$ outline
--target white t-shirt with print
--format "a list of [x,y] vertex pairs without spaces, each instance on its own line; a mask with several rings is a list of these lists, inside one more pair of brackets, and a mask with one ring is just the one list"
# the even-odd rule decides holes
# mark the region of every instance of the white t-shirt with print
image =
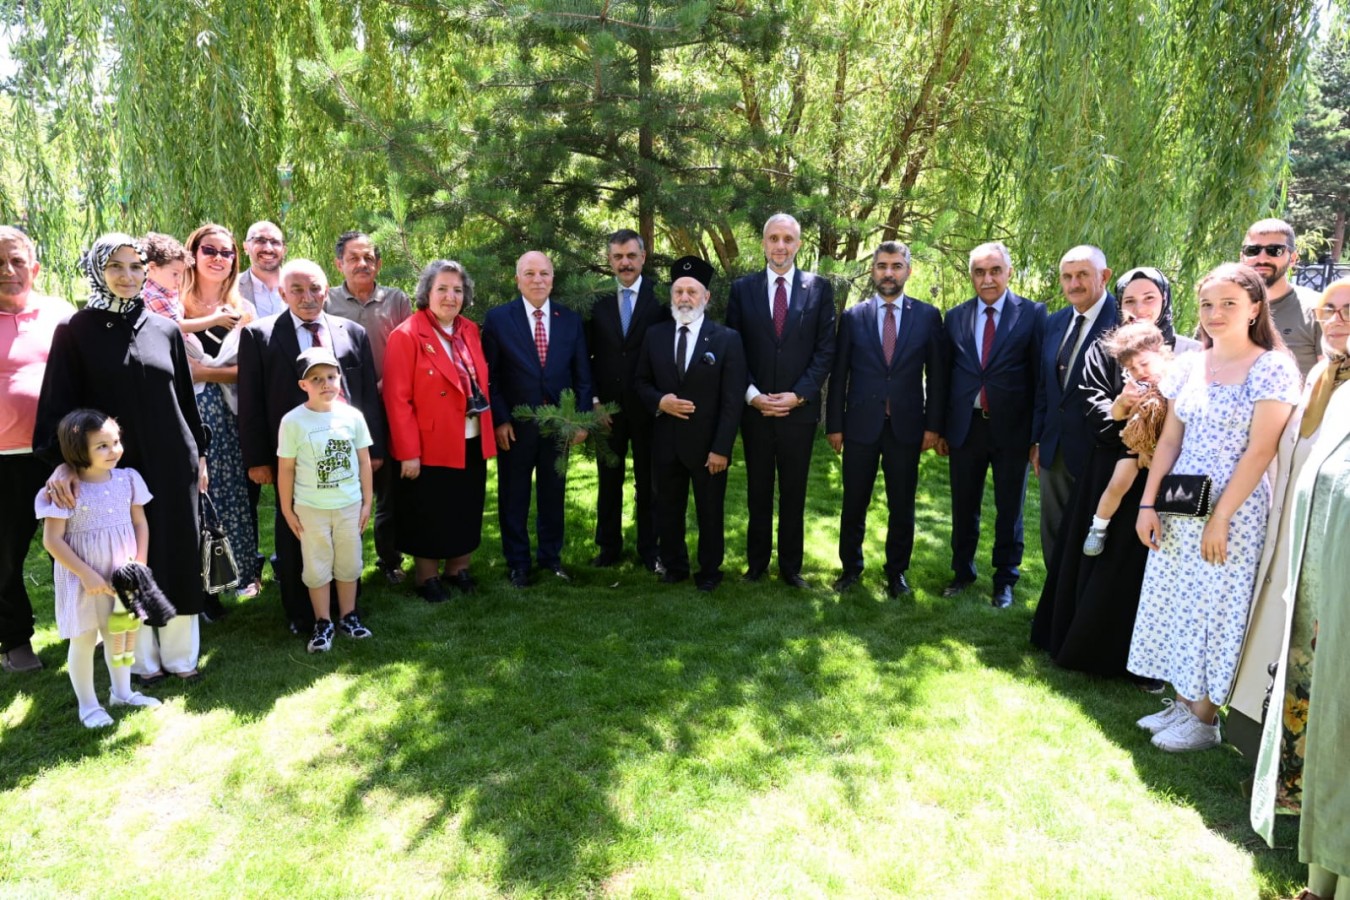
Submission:
[[301,405],[288,412],[282,419],[279,430],[278,457],[296,459],[294,504],[317,509],[339,509],[361,501],[361,493],[358,450],[372,445],[372,439],[362,412],[347,403],[335,402],[330,412],[318,412]]

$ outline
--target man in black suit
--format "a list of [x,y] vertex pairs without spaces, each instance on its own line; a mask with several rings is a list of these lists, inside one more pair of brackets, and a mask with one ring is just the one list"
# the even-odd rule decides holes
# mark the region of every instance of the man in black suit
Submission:
[[[281,417],[307,399],[299,384],[296,361],[301,351],[317,346],[329,348],[341,363],[344,399],[363,413],[375,442],[369,449],[373,468],[383,464],[384,413],[377,390],[377,374],[367,333],[359,324],[323,312],[328,290],[327,278],[321,266],[309,260],[299,259],[287,263],[281,270],[281,287],[288,310],[252,323],[241,332],[238,359],[238,418],[242,455],[251,482],[259,485],[275,483],[278,435]],[[307,590],[301,580],[302,562],[299,542],[282,517],[279,505],[274,519],[275,567],[284,609],[293,631],[307,637],[312,632],[314,617]]]
[[1069,305],[1049,317],[1039,358],[1039,380],[1033,426],[1032,464],[1040,481],[1042,559],[1049,565],[1076,479],[1084,469],[1095,439],[1087,415],[1088,395],[1081,389],[1084,354],[1101,335],[1118,325],[1117,303],[1106,287],[1111,275],[1104,252],[1092,245],[1081,245],[1066,252],[1060,262],[1060,287]]
[[807,587],[802,575],[805,503],[810,462],[820,411],[821,391],[832,365],[835,342],[835,307],[832,287],[828,280],[795,268],[795,257],[800,245],[800,226],[794,217],[780,212],[767,220],[762,234],[767,269],[743,277],[732,283],[726,324],[740,333],[746,356],[749,376],[742,427],[747,474],[748,513],[746,581],[759,581],[767,570],[772,549],[774,485],[777,478],[779,495],[777,540],[779,576],[783,583],[793,587]]
[[997,609],[1011,606],[1023,552],[1023,509],[1032,443],[1032,420],[1037,382],[1037,366],[1046,320],[1044,305],[1013,294],[1007,286],[1013,270],[1008,249],[998,241],[971,250],[969,268],[976,296],[947,312],[943,322],[951,364],[945,430],[937,452],[949,456],[952,515],[953,579],[942,595],[951,598],[976,581],[975,553],[977,549],[986,474],[992,467],[996,516],[992,559],[994,567],[992,603]]
[[665,568],[661,581],[674,584],[689,578],[689,557],[685,534],[687,499],[692,482],[699,533],[696,585],[700,591],[712,592],[722,580],[721,566],[725,551],[724,512],[726,473],[741,415],[746,381],[746,367],[739,334],[704,317],[714,270],[706,261],[689,255],[672,264],[671,308],[674,320],[652,326],[644,340],[637,369],[637,392],[654,417],[654,454],[660,555]]
[[884,472],[888,512],[885,570],[889,597],[896,598],[911,591],[905,576],[911,558],[915,524],[915,504],[920,454],[938,445],[945,413],[947,372],[941,314],[934,306],[904,295],[904,286],[911,272],[911,253],[905,244],[887,240],[874,251],[871,274],[874,296],[847,309],[841,318],[827,404],[826,433],[833,450],[843,454],[843,494],[839,546],[842,571],[833,588],[841,593],[860,581],[864,566],[862,545],[879,462]]
[[586,341],[590,356],[595,405],[617,403],[620,411],[607,419],[610,430],[606,440],[620,462],[614,466],[599,462],[595,540],[599,552],[591,564],[600,568],[615,565],[621,559],[623,546],[622,513],[626,461],[631,443],[635,492],[634,512],[638,556],[648,569],[656,572],[658,561],[651,462],[652,417],[635,392],[634,377],[644,335],[650,326],[670,319],[670,309],[656,300],[652,283],[642,276],[646,255],[642,239],[635,230],[621,229],[608,236],[608,261],[617,281],[615,289],[597,295],[586,327]]
[[[531,563],[528,524],[531,482],[536,484],[537,559],[540,566],[564,582],[570,580],[560,560],[564,536],[565,478],[554,468],[561,453],[553,437],[542,435],[534,422],[517,421],[511,412],[519,405],[534,407],[559,403],[563,390],[572,390],[580,405],[592,395],[590,369],[581,316],[550,301],[554,275],[552,263],[543,252],[529,251],[517,261],[516,280],[521,297],[487,312],[482,331],[483,348],[490,375],[490,393],[498,454],[498,509],[502,543],[510,583],[517,588],[528,588]],[[582,443],[588,435],[584,430],[574,436],[574,443]]]

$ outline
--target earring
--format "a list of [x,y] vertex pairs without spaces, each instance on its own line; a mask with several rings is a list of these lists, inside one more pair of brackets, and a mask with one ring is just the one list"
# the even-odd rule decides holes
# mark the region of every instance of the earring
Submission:
[[1249,327],[1252,327],[1257,319],[1255,317],[1250,320],[1249,321]]

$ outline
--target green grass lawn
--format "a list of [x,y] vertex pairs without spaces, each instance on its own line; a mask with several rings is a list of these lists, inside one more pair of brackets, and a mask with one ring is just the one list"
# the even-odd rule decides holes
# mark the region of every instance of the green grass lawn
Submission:
[[[737,581],[744,562],[744,469],[731,470],[728,581],[710,597],[686,585],[664,587],[637,565],[589,570],[594,465],[574,464],[566,558],[576,583],[514,592],[505,585],[491,493],[475,598],[432,607],[371,573],[362,596],[374,640],[339,640],[328,655],[312,656],[286,631],[274,586],[203,630],[202,682],[156,686],[163,709],[115,712],[116,727],[92,733],[79,726],[52,617],[49,564],[36,545],[28,569],[39,620],[36,646],[47,668],[35,676],[0,675],[0,897],[446,896],[451,897],[1273,897],[1297,891],[1304,873],[1292,849],[1270,850],[1250,831],[1241,785],[1250,767],[1232,747],[1179,757],[1155,750],[1133,720],[1158,708],[1157,699],[1128,686],[1056,670],[1027,640],[1041,581],[1034,486],[1028,509],[1027,562],[1012,611],[988,605],[989,503],[978,588],[952,601],[939,596],[950,576],[946,464],[925,456],[911,599],[888,600],[882,585],[883,500],[873,503],[866,586],[839,598],[827,589],[836,574],[839,461],[822,440],[816,451],[807,527],[807,592]],[[1277,836],[1289,848],[1297,830],[1286,821]]]

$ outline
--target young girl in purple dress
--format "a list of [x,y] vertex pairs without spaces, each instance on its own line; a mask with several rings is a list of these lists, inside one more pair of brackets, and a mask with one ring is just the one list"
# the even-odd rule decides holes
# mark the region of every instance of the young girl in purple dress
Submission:
[[149,533],[143,506],[153,498],[136,470],[116,468],[123,453],[119,428],[113,419],[95,410],[79,409],[67,414],[59,423],[58,440],[65,462],[78,473],[81,484],[75,510],[66,510],[54,504],[46,487],[39,492],[34,505],[37,517],[44,520],[43,545],[54,559],[55,610],[59,636],[69,640],[68,671],[79,705],[79,720],[88,728],[106,727],[114,722],[97,698],[94,682],[94,652],[101,633],[111,682],[109,706],[154,707],[161,702],[131,690],[130,677],[138,622],[117,599],[109,582],[115,569],[129,561],[146,562]]

